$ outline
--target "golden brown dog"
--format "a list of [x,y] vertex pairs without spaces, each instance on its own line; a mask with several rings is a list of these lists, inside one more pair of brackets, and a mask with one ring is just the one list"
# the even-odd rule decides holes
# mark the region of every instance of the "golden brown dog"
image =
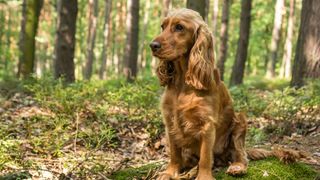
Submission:
[[[235,114],[233,109],[231,96],[225,86],[220,80],[219,73],[214,64],[214,52],[212,39],[212,35],[207,26],[199,14],[193,10],[185,9],[178,9],[170,12],[168,16],[162,22],[162,33],[151,42],[150,46],[154,56],[160,59],[157,70],[157,74],[161,85],[166,87],[162,100],[161,107],[170,149],[170,161],[165,171],[159,175],[158,179],[169,179],[177,176],[182,168],[191,167],[198,165],[197,180],[208,180],[213,179],[212,174],[213,161],[217,164],[226,165],[231,161],[227,173],[234,175],[241,174],[246,172],[248,162],[245,147],[245,138],[247,126],[246,117],[241,114]],[[255,151],[251,150],[249,156],[256,159],[271,155],[266,151]]]

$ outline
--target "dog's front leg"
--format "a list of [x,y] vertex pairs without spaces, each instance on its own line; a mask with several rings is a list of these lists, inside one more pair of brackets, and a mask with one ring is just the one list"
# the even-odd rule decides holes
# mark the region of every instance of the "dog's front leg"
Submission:
[[172,178],[176,177],[180,174],[179,173],[181,166],[182,162],[181,149],[181,148],[176,145],[171,135],[167,135],[168,141],[169,141],[170,155],[170,160],[166,170],[158,175],[158,180],[168,180]]
[[212,168],[214,156],[213,158],[213,148],[215,141],[216,131],[215,127],[211,124],[208,123],[204,128],[204,129],[201,134],[200,145],[200,153],[199,168],[198,175],[196,179],[199,180],[210,180],[214,179],[212,175]]

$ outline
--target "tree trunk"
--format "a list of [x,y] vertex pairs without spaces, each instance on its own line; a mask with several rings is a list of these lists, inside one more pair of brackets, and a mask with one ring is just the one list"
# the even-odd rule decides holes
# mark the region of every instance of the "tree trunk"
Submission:
[[125,65],[124,72],[126,79],[130,82],[134,80],[137,74],[137,67],[138,49],[138,45],[139,25],[139,0],[128,0],[128,14],[126,23],[127,29],[127,33],[126,31],[127,37],[125,47],[125,51],[124,59]]
[[198,12],[199,12],[199,13],[206,22],[208,15],[208,10],[206,10],[208,6],[208,1],[206,0],[196,0],[198,1],[192,0],[187,0],[187,8],[194,10]]
[[237,50],[235,62],[233,65],[233,67],[230,82],[230,86],[239,85],[237,84],[242,84],[243,80],[245,65],[246,60],[247,58],[247,54],[249,42],[250,27],[251,15],[250,17],[252,1],[250,0],[242,0],[241,3],[241,13],[240,28],[240,32]]
[[292,47],[292,42],[294,25],[294,21],[295,5],[295,0],[290,0],[290,7],[288,21],[287,34],[285,43],[283,59],[282,58],[282,63],[280,71],[280,77],[285,78],[289,78],[291,75],[291,65]]
[[110,20],[110,15],[112,7],[112,0],[105,0],[105,11],[104,28],[104,40],[102,53],[101,58],[101,65],[99,73],[99,77],[100,79],[104,79],[105,77],[106,66],[107,58],[107,51],[110,33],[109,30],[110,24],[112,23]]
[[229,13],[230,1],[228,0],[223,0],[223,5],[221,21],[220,40],[220,45],[219,56],[218,60],[217,65],[220,71],[222,81],[224,78],[224,68],[225,62],[227,58],[228,42],[228,31]]
[[214,0],[213,5],[212,23],[213,37],[213,43],[216,44],[216,40],[214,39],[216,39],[217,27],[218,14],[219,10],[219,0]]
[[[0,28],[0,62],[5,62],[5,68],[7,64],[8,59],[7,61],[7,59],[3,59],[3,43],[2,38],[4,34],[5,28]],[[1,27],[5,27],[6,22],[7,23],[6,21],[4,12],[3,7],[4,6],[0,5],[0,25]],[[5,70],[7,70],[6,67]]]
[[269,78],[275,77],[275,73],[277,58],[277,54],[280,40],[281,32],[282,16],[283,16],[284,0],[278,0],[276,1],[275,10],[274,21],[274,25],[272,33],[272,38],[270,48],[270,54],[268,60],[267,67],[267,71],[266,76]]
[[302,3],[301,21],[298,40],[296,50],[292,74],[291,86],[301,87],[304,83],[304,78],[320,78],[320,21],[319,23],[320,15],[320,4],[318,0],[303,0]]
[[168,13],[171,3],[171,0],[163,0],[163,4],[162,17],[166,17]]
[[25,0],[23,1],[22,10],[22,17],[21,26],[20,39],[19,46],[21,54],[20,57],[18,69],[18,77],[24,76],[23,77],[25,78],[29,76],[33,73],[34,69],[35,49],[35,38],[37,31],[40,12],[43,4],[43,0]]
[[0,28],[0,62],[3,62],[4,64],[4,69],[6,73],[7,71],[7,64],[9,59],[7,59],[3,58],[3,53],[4,55],[3,50],[4,49],[3,46],[4,46],[2,38],[4,34],[5,30],[6,32],[5,26],[8,22],[6,20],[4,11],[4,7],[0,4],[0,27],[4,27],[2,28]]
[[13,16],[12,15],[14,14],[13,10],[14,12],[13,8],[9,8],[7,18],[7,22],[6,39],[6,49],[10,51],[6,52],[5,54],[5,57],[6,61],[5,66],[5,70],[8,70],[9,62],[11,60],[12,56],[12,54],[10,50],[12,41],[11,39],[12,33],[13,29],[12,31],[12,26],[14,26],[13,20]]
[[57,30],[55,44],[55,62],[54,60],[55,78],[65,77],[65,82],[69,83],[74,82],[75,78],[74,73],[74,57],[75,43],[76,21],[77,13],[78,9],[77,5],[77,0],[69,0],[67,1],[63,0],[59,0]]
[[79,66],[75,66],[75,76],[78,77],[84,77],[85,70],[86,56],[87,43],[85,40],[85,39],[87,35],[87,22],[88,20],[84,18],[88,13],[88,5],[87,0],[81,0],[79,1],[78,2],[78,9],[77,16],[82,18],[76,18],[78,19],[77,26],[77,38],[75,43],[76,43],[78,48],[76,48],[75,55],[74,55],[76,62],[74,63],[78,65]]
[[149,16],[149,12],[150,10],[151,4],[150,0],[146,0],[145,3],[146,1],[144,16],[143,25],[143,29],[141,35],[142,35],[141,40],[141,45],[139,49],[139,53],[138,57],[139,63],[139,68],[142,69],[144,68],[146,64],[145,60],[146,56],[145,51],[146,42],[145,41],[148,31]]
[[115,6],[114,11],[115,11],[115,15],[111,17],[111,21],[112,31],[110,32],[112,37],[111,38],[112,45],[111,66],[112,66],[114,70],[113,72],[118,73],[118,67],[115,63],[116,55],[116,44],[115,46],[116,42],[116,33],[114,33],[118,31],[117,22],[116,23],[117,18],[119,15],[118,16],[119,9],[117,8],[117,4],[119,3],[113,3],[116,4],[112,6]]
[[89,24],[87,40],[87,59],[85,68],[85,72],[84,77],[86,80],[90,80],[92,73],[94,57],[94,51],[96,35],[97,25],[98,6],[98,0],[89,0]]
[[125,52],[124,54],[125,48],[122,48],[126,46],[126,37],[122,35],[125,34],[126,34],[126,30],[127,30],[125,26],[126,26],[127,12],[127,1],[120,1],[119,3],[118,1],[117,8],[118,12],[116,16],[117,31],[115,33],[115,41],[117,45],[116,50],[116,54],[114,59],[114,63],[116,67],[116,71],[118,74],[119,75],[123,72],[126,61],[122,58],[125,57]]
[[13,30],[13,26],[15,26],[15,23],[12,21],[14,20],[12,15],[13,15],[14,8],[9,7],[7,12],[6,19],[7,26],[6,27],[6,38],[5,42],[6,44],[5,48],[6,48],[4,55],[5,61],[5,66],[4,68],[6,73],[7,71],[10,63],[9,63],[12,57],[12,53],[10,49],[11,49],[11,42],[12,42],[11,38]]

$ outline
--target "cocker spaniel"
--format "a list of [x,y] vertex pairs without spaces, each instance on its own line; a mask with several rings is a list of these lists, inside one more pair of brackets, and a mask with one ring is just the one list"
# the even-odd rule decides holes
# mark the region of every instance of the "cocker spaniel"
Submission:
[[245,150],[245,137],[247,128],[247,124],[245,115],[235,113],[232,104],[232,99],[225,85],[220,79],[218,70],[215,67],[212,35],[207,25],[198,13],[189,9],[180,9],[171,11],[163,21],[161,26],[162,30],[161,34],[152,41],[150,45],[153,55],[159,59],[159,63],[157,69],[157,75],[161,85],[166,87],[162,97],[161,108],[170,150],[170,161],[166,170],[159,175],[157,179],[168,179],[177,177],[182,169],[198,166],[197,180],[208,180],[213,179],[212,172],[213,161],[217,165],[229,165],[227,172],[232,175],[242,174],[246,172],[248,163],[247,157],[254,159],[258,159],[273,155],[273,152],[262,150]]

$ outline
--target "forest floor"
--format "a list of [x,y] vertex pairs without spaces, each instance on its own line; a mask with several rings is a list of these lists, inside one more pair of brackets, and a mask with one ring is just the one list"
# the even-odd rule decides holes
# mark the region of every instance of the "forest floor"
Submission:
[[[115,81],[88,83],[79,83],[66,87],[46,79],[22,83],[14,81],[0,83],[0,179],[22,179],[26,178],[39,179],[67,179],[71,178],[92,179],[153,179],[159,171],[163,169],[168,159],[166,152],[166,141],[164,137],[164,131],[158,106],[161,91],[154,79],[140,81],[135,84],[128,85],[122,82]],[[270,159],[250,163],[247,179],[261,177],[268,177],[272,179],[313,179],[320,178],[320,127],[319,84],[310,86],[302,92],[295,92],[294,97],[304,94],[304,101],[309,103],[298,104],[302,99],[286,99],[294,93],[290,90],[281,91],[281,96],[286,95],[289,96],[282,100],[282,104],[288,103],[285,107],[276,105],[277,94],[273,92],[271,100],[270,92],[266,89],[259,90],[250,88],[238,89],[230,89],[235,101],[246,99],[246,103],[235,104],[236,109],[247,111],[249,123],[248,133],[246,141],[248,147],[262,147],[268,149],[275,147],[290,148],[304,152],[307,157],[292,165],[286,165],[274,159]],[[224,169],[217,169],[217,179],[225,179]],[[265,98],[266,104],[259,105],[255,104],[261,100],[257,98]],[[287,105],[294,105],[296,110],[288,109]],[[253,91],[255,95],[254,99],[247,98],[252,96]],[[291,121],[283,120],[290,117]]]

